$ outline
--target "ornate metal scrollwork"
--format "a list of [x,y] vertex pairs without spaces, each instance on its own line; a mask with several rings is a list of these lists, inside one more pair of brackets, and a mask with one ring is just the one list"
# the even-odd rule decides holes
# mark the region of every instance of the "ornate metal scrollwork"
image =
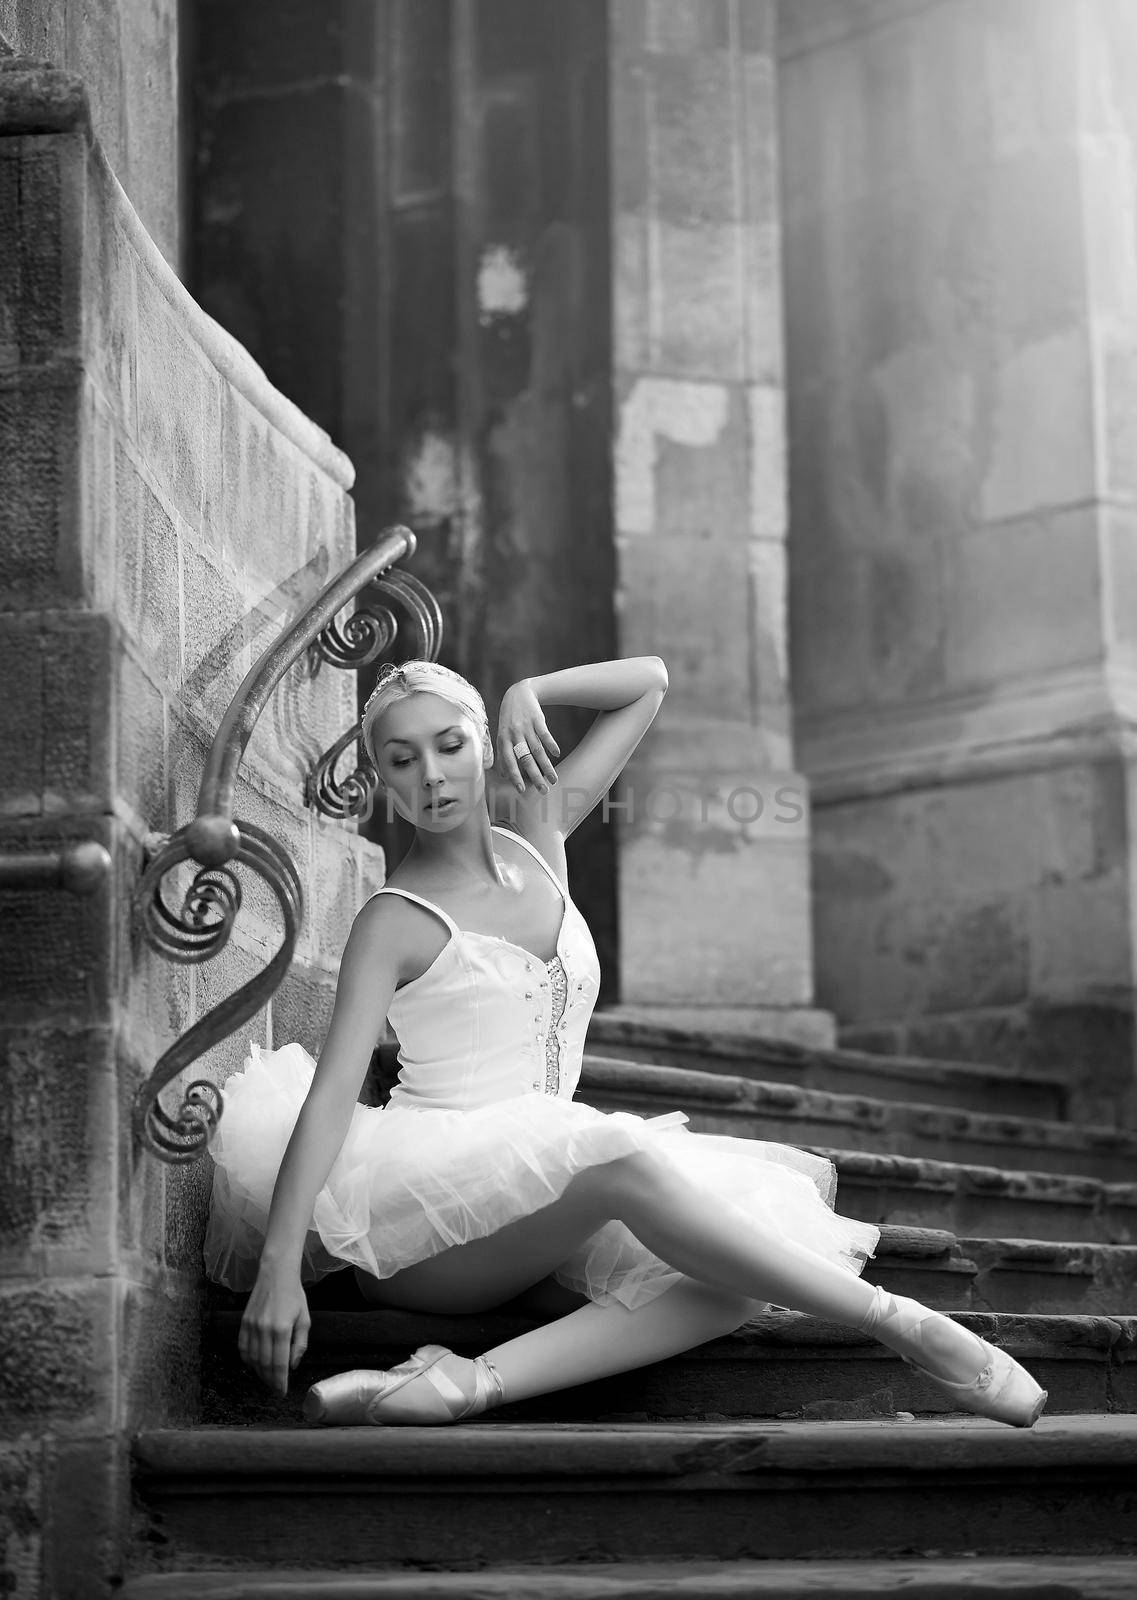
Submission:
[[[423,658],[436,659],[441,637],[441,614],[433,595],[412,575],[388,569],[415,551],[415,537],[408,528],[390,528],[324,589],[263,655],[245,678],[222,718],[205,762],[195,818],[164,842],[144,870],[135,899],[142,936],[167,959],[188,964],[212,959],[226,947],[241,907],[242,888],[237,869],[245,867],[257,874],[275,895],[283,922],[283,940],[266,968],[201,1017],[164,1053],[134,1098],[135,1132],[147,1149],[165,1163],[185,1163],[199,1158],[211,1140],[223,1110],[222,1092],[208,1079],[196,1079],[185,1089],[179,1109],[173,1116],[160,1103],[159,1094],[185,1068],[256,1013],[274,994],[289,967],[303,918],[303,891],[296,869],[279,843],[255,824],[232,819],[233,802],[240,762],[258,717],[284,674],[306,651],[314,666],[324,661],[339,667],[358,667],[376,660],[398,638],[398,620],[390,607],[360,609],[340,627],[335,620],[346,605],[367,588],[396,602],[408,614]],[[373,793],[374,773],[359,752],[354,772],[341,782],[336,778],[335,765],[359,734],[353,726],[316,765],[306,785],[306,800],[326,814],[343,818],[363,814]],[[187,889],[171,904],[164,891],[166,877],[188,861],[198,866]]]
[[[197,1159],[211,1140],[222,1111],[222,1093],[207,1079],[190,1082],[176,1116],[169,1115],[158,1098],[162,1089],[198,1056],[257,1012],[275,992],[291,961],[303,914],[303,891],[295,868],[281,846],[257,825],[243,821],[236,824],[237,841],[232,863],[253,869],[273,891],[283,918],[284,938],[268,966],[193,1024],[162,1056],[135,1096],[135,1128],[149,1150],[165,1162],[182,1163]],[[241,885],[231,866],[208,866],[197,872],[175,911],[163,896],[163,880],[185,861],[193,859],[188,838],[195,825],[191,823],[174,834],[146,868],[137,891],[142,930],[150,943],[169,959],[192,964],[215,956],[227,945],[241,902]]]
[[[307,774],[305,785],[305,802],[325,816],[341,820],[369,816],[374,800],[378,776],[370,762],[362,755],[358,727],[353,725],[320,757]],[[336,775],[337,764],[352,746],[355,750],[356,767],[341,781]]]
[[[324,815],[340,820],[368,815],[374,800],[377,775],[362,745],[357,724],[348,730],[312,765],[305,782],[305,802]],[[435,597],[414,575],[401,571],[389,571],[370,585],[371,590],[395,600],[407,614],[417,638],[417,659],[436,660],[442,640],[442,615]],[[389,643],[397,637],[398,623],[392,610],[372,604],[354,616],[367,618],[372,625],[389,629]],[[342,658],[337,644],[324,644],[330,630],[326,628],[311,650],[337,668],[362,664]],[[342,781],[336,777],[337,764],[353,744],[355,748],[355,766]],[[379,651],[365,657],[368,663],[376,659]]]
[[368,608],[359,608],[341,623],[335,618],[317,637],[309,648],[309,656],[314,668],[317,660],[321,660],[336,668],[357,669],[374,661],[394,642],[397,632],[397,622],[389,610],[374,611]]

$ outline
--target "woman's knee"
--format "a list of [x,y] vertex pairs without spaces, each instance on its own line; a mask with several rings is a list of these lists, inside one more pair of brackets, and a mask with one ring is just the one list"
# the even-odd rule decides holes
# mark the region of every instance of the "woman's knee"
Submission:
[[666,1183],[667,1166],[661,1157],[649,1150],[639,1150],[587,1167],[576,1174],[569,1185],[572,1192],[598,1205],[608,1217],[619,1218],[627,1202],[657,1191]]

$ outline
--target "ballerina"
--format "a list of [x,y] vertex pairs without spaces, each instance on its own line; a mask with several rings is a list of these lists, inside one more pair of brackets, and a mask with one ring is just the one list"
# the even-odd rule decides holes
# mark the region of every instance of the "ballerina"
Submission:
[[[646,1365],[730,1332],[771,1303],[867,1331],[916,1367],[958,1407],[1027,1428],[1040,1416],[1047,1394],[1008,1354],[914,1300],[868,1285],[860,1277],[880,1230],[834,1211],[836,1171],[826,1158],[783,1144],[692,1132],[682,1111],[651,1118],[599,1111],[574,1099],[599,973],[594,944],[568,890],[565,839],[609,789],[653,721],[668,687],[664,662],[647,657],[578,666],[516,682],[503,698],[495,741],[500,787],[486,784],[496,756],[482,699],[465,679],[429,661],[384,670],[364,711],[361,731],[387,801],[415,827],[413,843],[385,885],[358,910],[342,956],[332,1017],[318,1061],[296,1044],[252,1055],[223,1086],[225,1109],[210,1151],[216,1161],[204,1256],[209,1277],[249,1293],[237,1342],[243,1362],[281,1394],[306,1350],[311,1324],[304,1285],[349,1263],[370,1303],[425,1312],[478,1312],[510,1302],[554,1319],[473,1359],[427,1344],[393,1369],[344,1372],[310,1386],[303,1412],[315,1424],[450,1424],[500,1405]],[[360,1105],[357,1098],[385,1018],[399,1039],[400,1075],[385,1108]],[[559,703],[598,713],[574,749],[562,759],[542,709]]]

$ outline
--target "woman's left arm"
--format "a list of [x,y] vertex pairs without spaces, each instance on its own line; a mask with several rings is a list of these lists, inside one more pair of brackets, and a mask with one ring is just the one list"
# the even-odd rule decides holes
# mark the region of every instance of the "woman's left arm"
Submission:
[[[519,793],[518,806],[537,813],[526,821],[547,826],[565,838],[593,808],[621,772],[659,710],[668,686],[667,670],[660,657],[650,656],[586,664],[522,680],[507,689],[501,703],[497,736],[498,767]],[[560,751],[546,725],[543,706],[572,705],[596,710],[600,714],[573,750],[553,767]],[[525,743],[531,752],[518,758],[513,746]]]

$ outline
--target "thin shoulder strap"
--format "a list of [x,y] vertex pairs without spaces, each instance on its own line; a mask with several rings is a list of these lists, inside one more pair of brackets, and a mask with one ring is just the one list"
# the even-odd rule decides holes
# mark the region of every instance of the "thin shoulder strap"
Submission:
[[461,931],[451,917],[439,906],[433,902],[408,890],[391,885],[383,887],[376,891],[374,897],[381,894],[393,894],[409,900],[436,914],[444,921],[453,936],[459,936]]
[[539,850],[519,833],[492,823],[491,829],[505,835],[523,846],[540,864],[552,879],[562,897],[567,900],[567,889]]

